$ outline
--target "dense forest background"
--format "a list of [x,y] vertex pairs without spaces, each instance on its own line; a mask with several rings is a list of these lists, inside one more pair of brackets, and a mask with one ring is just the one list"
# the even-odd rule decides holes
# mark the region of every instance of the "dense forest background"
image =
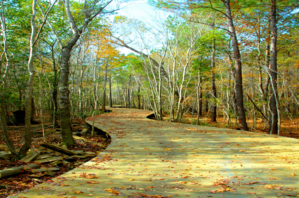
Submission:
[[[154,110],[155,119],[183,122],[187,119],[194,124],[204,124],[208,117],[210,123],[221,122],[222,126],[240,128],[244,130],[253,130],[258,128],[271,134],[280,134],[283,123],[288,123],[288,128],[284,128],[284,132],[298,132],[299,54],[299,23],[298,0],[263,0],[259,1],[245,0],[149,1],[150,5],[167,13],[168,17],[151,16],[145,21],[120,15],[116,12],[124,5],[129,5],[135,1],[103,1],[87,0],[83,1],[61,0],[7,0],[1,2],[1,46],[0,69],[1,91],[1,136],[17,159],[23,157],[31,146],[31,118],[39,119],[42,123],[46,114],[56,127],[60,124],[63,143],[68,146],[74,144],[70,124],[71,118],[93,116],[105,111],[105,105]],[[10,139],[6,124],[15,123],[13,113],[17,111],[26,111],[25,122],[26,128],[23,139],[24,143],[20,150],[16,149]],[[132,53],[124,53],[124,48],[128,49]]]

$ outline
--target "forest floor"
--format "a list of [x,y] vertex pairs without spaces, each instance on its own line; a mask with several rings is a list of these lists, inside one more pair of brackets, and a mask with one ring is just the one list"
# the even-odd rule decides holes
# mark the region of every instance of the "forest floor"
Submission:
[[[280,135],[280,136],[289,137],[297,139],[299,138],[299,118],[286,118],[281,120]],[[239,126],[236,120],[233,120],[228,126],[226,119],[222,116],[218,116],[217,118],[217,122],[211,122],[210,119],[209,115],[207,115],[203,117],[200,117],[200,125],[203,126],[209,126],[223,128],[237,129],[240,127]],[[247,123],[249,127],[250,131],[260,133],[268,134],[269,128],[262,119],[257,119],[255,124],[254,124],[252,119],[247,119]],[[190,113],[186,113],[183,118],[182,123],[195,125],[197,120],[196,115],[195,113],[193,116]],[[167,116],[166,114],[166,116],[162,118],[165,120],[169,120],[170,119],[169,115]]]
[[[0,187],[0,198],[2,198],[24,191],[33,187],[43,182],[51,182],[53,177],[54,178],[79,166],[93,158],[94,157],[88,157],[83,159],[78,158],[74,160],[67,164],[59,164],[59,166],[50,163],[40,164],[42,168],[50,168],[57,167],[60,169],[54,172],[49,172],[52,174],[47,174],[36,177],[31,177],[32,173],[30,172],[25,172],[5,178],[1,178]],[[87,134],[81,136],[84,138],[94,143],[80,141],[75,139],[75,146],[70,150],[76,151],[91,152],[96,155],[103,151],[109,144],[111,140],[103,138],[99,136],[92,136]],[[32,141],[32,148],[39,148],[41,144],[46,142],[51,144],[58,145],[61,143],[61,136],[59,132],[53,133],[53,128],[45,128],[46,135],[46,140],[43,138],[41,129],[34,131]],[[13,140],[14,145],[18,150],[21,146],[24,132],[24,126],[8,126],[8,131],[9,129],[11,139]],[[0,159],[0,170],[5,169],[21,166],[29,164],[34,164],[37,162],[31,162],[27,163],[19,161],[12,161]],[[74,119],[72,123],[76,125],[72,127],[72,131],[80,131],[84,128],[80,119]],[[0,151],[8,151],[4,141],[0,135]],[[52,123],[45,123],[46,126]],[[42,125],[32,125],[33,127]]]
[[[224,128],[191,125],[179,123],[163,122],[152,120],[145,118],[152,112],[134,109],[113,109],[112,113],[97,116],[95,122],[96,126],[111,135],[112,141],[108,148],[90,161],[54,179],[50,182],[46,182],[36,186],[26,192],[20,194],[16,197],[100,197],[131,197],[139,198],[202,197],[299,197],[299,191],[299,165],[299,144],[299,140],[271,135]],[[86,121],[91,123],[91,119]]]

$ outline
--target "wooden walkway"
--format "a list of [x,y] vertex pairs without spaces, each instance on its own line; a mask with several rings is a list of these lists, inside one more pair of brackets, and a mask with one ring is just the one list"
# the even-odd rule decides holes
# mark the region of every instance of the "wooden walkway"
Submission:
[[103,197],[146,197],[150,198],[185,197],[236,197],[240,198],[247,197],[295,197],[299,195],[299,141],[294,139],[227,129],[191,125],[150,120],[145,117],[152,112],[133,109],[113,109],[112,113],[100,115],[96,120],[96,126],[110,134],[112,138],[112,143],[104,152],[89,162],[57,178],[53,182],[43,183],[25,193],[17,195],[17,197]]

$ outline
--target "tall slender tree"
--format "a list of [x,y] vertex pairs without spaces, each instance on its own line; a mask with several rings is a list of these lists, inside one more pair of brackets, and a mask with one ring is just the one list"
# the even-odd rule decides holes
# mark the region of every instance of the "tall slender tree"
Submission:
[[271,120],[270,133],[273,134],[277,134],[279,133],[278,124],[278,107],[279,109],[278,103],[277,82],[277,15],[276,0],[271,0],[270,22],[271,37],[270,46],[270,69],[269,73],[271,80],[271,91],[270,102]]
[[91,2],[87,0],[84,1],[84,6],[83,10],[84,18],[82,26],[75,20],[73,15],[71,11],[70,4],[69,0],[65,0],[63,1],[66,14],[68,18],[72,32],[72,36],[68,40],[62,48],[61,53],[60,70],[59,93],[60,114],[61,124],[61,129],[62,141],[64,145],[70,146],[74,144],[71,128],[70,119],[70,109],[69,90],[68,86],[70,67],[69,62],[71,57],[71,53],[73,48],[91,21],[96,17],[101,14],[105,14],[114,12],[116,10],[109,11],[105,10],[112,0],[106,1],[102,1],[99,5],[97,0]]

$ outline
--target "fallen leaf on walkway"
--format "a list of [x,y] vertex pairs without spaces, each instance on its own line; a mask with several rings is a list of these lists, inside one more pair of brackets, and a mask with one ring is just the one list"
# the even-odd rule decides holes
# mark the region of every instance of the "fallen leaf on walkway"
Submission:
[[111,193],[115,195],[121,194],[120,193],[120,192],[116,190],[109,188],[110,189],[105,189],[103,190]]
[[90,181],[86,181],[86,183],[91,184],[99,184],[100,182],[92,180]]

